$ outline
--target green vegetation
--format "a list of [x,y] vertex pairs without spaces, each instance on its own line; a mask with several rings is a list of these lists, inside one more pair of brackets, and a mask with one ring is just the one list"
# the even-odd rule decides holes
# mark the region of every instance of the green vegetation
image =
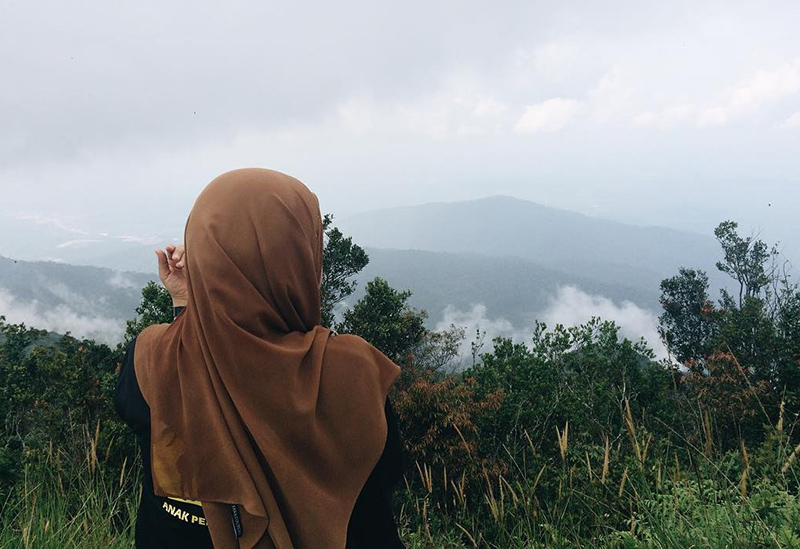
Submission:
[[[409,307],[410,292],[396,290],[379,278],[366,285],[364,297],[336,318],[337,305],[354,292],[351,277],[366,265],[366,254],[328,223],[324,284],[326,324],[366,337],[404,367],[393,396],[411,467],[396,494],[398,518],[408,547],[800,547],[800,502],[798,498],[800,463],[800,290],[785,273],[776,251],[757,239],[740,237],[735,223],[723,222],[715,232],[723,252],[717,268],[731,277],[736,291],[710,299],[707,273],[687,268],[661,283],[661,334],[675,363],[657,362],[646,342],[623,339],[616,324],[597,319],[575,327],[535,325],[532,340],[522,343],[500,338],[488,349],[477,333],[469,367],[459,368],[459,348],[466,335],[457,328],[437,333],[424,329],[425,313]],[[45,332],[0,321],[0,410],[5,418],[0,436],[0,547],[130,547],[138,495],[139,465],[133,437],[114,415],[110,396],[122,350],[68,336],[50,343]],[[148,284],[126,337],[171,314],[171,305],[162,288]]]

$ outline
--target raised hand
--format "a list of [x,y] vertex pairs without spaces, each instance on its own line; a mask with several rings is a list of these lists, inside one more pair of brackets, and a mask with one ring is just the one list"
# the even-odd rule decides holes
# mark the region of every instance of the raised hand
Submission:
[[154,250],[158,258],[159,278],[166,288],[172,297],[174,306],[185,306],[188,301],[188,292],[185,271],[186,258],[185,247],[182,245],[176,246],[172,245],[168,245],[165,250],[158,249]]

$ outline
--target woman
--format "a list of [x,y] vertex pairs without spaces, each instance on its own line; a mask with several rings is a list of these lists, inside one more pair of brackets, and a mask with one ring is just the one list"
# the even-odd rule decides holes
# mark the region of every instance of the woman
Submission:
[[338,335],[319,325],[323,238],[318,198],[296,179],[270,170],[248,169],[226,173],[209,184],[198,198],[185,225],[186,256],[178,248],[159,253],[161,277],[179,307],[174,322],[147,327],[128,348],[114,399],[119,413],[137,431],[144,461],[143,493],[136,528],[137,547],[211,547],[224,548],[401,547],[391,509],[391,489],[402,474],[402,450],[387,395],[400,369],[361,337]]

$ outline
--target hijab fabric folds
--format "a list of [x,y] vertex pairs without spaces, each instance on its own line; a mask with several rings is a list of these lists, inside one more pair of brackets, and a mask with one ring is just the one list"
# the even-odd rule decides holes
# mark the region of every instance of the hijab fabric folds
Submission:
[[[386,438],[385,398],[400,368],[358,336],[336,335],[320,325],[320,284],[322,269],[323,229],[317,197],[299,181],[277,171],[246,169],[227,172],[210,183],[199,196],[186,223],[188,306],[172,324],[148,327],[136,340],[134,363],[138,381],[151,412],[152,472],[156,494],[202,501],[215,547],[265,547],[290,548],[345,547],[348,522],[357,497],[382,452]],[[242,515],[243,536],[236,540],[231,522],[231,504],[236,504]]]

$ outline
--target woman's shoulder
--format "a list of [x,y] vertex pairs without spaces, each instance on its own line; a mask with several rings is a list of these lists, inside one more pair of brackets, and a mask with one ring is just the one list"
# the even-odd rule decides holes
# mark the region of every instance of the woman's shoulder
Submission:
[[155,324],[148,326],[141,331],[136,338],[136,342],[135,347],[131,355],[131,359],[134,359],[137,364],[137,368],[144,376],[149,369],[146,366],[150,364],[153,353],[160,354],[164,349],[159,347],[159,343],[165,340],[164,336],[173,324],[165,324]]
[[380,385],[385,394],[400,372],[400,367],[374,346],[361,337],[353,334],[336,334],[332,331],[325,354],[336,355],[343,363],[371,365],[375,374],[380,380]]
[[146,327],[140,332],[136,338],[138,340],[141,342],[149,342],[151,339],[163,334],[171,325],[170,323],[163,323],[159,324],[153,324]]
[[328,342],[328,350],[332,350],[341,356],[348,356],[352,358],[360,358],[364,359],[371,358],[386,357],[379,350],[360,336],[354,334],[338,333],[332,330]]

